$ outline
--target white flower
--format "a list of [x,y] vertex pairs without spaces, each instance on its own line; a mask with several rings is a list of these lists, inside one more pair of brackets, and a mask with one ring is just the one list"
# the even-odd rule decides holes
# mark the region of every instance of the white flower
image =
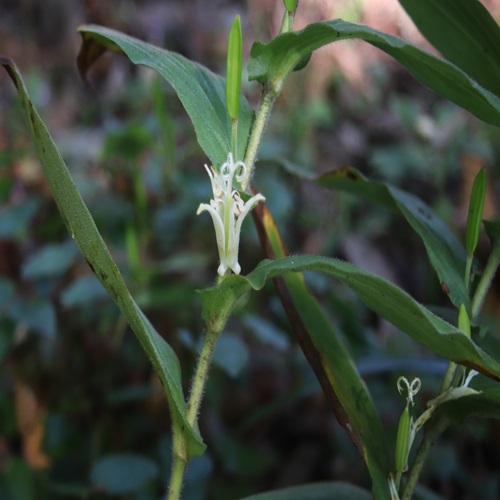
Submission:
[[205,166],[211,181],[214,197],[209,204],[200,204],[197,214],[207,210],[212,217],[216,235],[220,261],[217,274],[223,276],[229,268],[236,274],[240,274],[241,268],[238,262],[238,253],[241,227],[244,218],[260,201],[264,201],[265,197],[260,194],[253,196],[245,204],[237,190],[232,188],[234,179],[240,184],[246,173],[246,165],[241,161],[234,163],[232,153],[228,153],[227,162],[221,166],[219,173],[214,167]]

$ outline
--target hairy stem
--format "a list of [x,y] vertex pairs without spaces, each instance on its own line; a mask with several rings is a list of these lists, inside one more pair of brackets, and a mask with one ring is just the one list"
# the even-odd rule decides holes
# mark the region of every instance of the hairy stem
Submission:
[[182,486],[184,474],[187,464],[187,459],[185,458],[185,454],[178,452],[178,448],[183,445],[184,437],[174,430],[173,459],[168,493],[167,498],[169,500],[178,500],[181,495]]
[[[210,328],[206,331],[192,384],[189,398],[187,404],[187,421],[191,427],[196,428],[198,415],[215,348],[216,342],[226,323],[227,315],[218,321],[213,328]],[[173,457],[172,469],[168,494],[168,500],[179,500],[181,492],[184,474],[189,460],[186,451],[186,444],[184,436],[174,428]]]
[[247,190],[252,176],[259,146],[271,111],[278,93],[270,87],[266,86],[263,91],[262,99],[257,113],[249,139],[244,162],[247,168],[245,176],[241,183],[243,191]]
[[190,395],[187,406],[187,419],[190,425],[194,427],[197,421],[197,418],[203,395],[204,390],[208,376],[209,369],[211,364],[216,342],[222,330],[216,330],[207,330],[204,339],[191,389]]

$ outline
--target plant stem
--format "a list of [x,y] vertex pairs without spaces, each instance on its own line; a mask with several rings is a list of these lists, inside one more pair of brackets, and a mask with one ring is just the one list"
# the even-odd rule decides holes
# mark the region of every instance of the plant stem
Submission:
[[264,87],[262,98],[253,126],[249,139],[244,162],[247,168],[246,174],[241,184],[243,191],[246,191],[253,173],[258,150],[263,134],[268,119],[274,103],[278,94],[276,91],[269,86]]
[[238,161],[237,140],[238,121],[237,117],[236,119],[232,119],[232,137],[231,135],[232,150],[234,157],[235,161]]
[[402,471],[397,471],[395,480],[396,490],[399,491],[401,480],[402,475]]
[[451,360],[448,364],[448,366],[444,376],[440,391],[440,393],[442,393],[449,389],[452,383],[456,369],[457,365],[453,362]]
[[173,459],[167,500],[179,500],[181,493],[183,480],[185,469],[187,465],[187,461],[179,454],[176,453],[176,440],[183,440],[183,436],[179,434],[178,436],[174,429]]
[[[225,326],[226,318],[217,322],[215,328],[208,329],[205,334],[192,385],[188,402],[186,415],[188,423],[192,428],[196,428],[198,414],[202,399],[205,386],[217,339]],[[185,439],[183,435],[174,428],[173,445],[173,459],[169,489],[168,494],[168,500],[178,500],[181,494],[183,478],[188,462]]]
[[208,373],[211,363],[216,343],[221,331],[218,329],[207,330],[205,335],[191,389],[189,400],[187,406],[187,419],[189,424],[194,427],[197,421],[197,418],[205,386],[208,377]]
[[491,252],[486,266],[473,298],[472,305],[472,317],[475,318],[480,311],[484,302],[487,293],[500,263],[500,244],[495,244]]
[[432,424],[427,428],[417,452],[413,465],[409,473],[407,482],[400,500],[411,500],[415,488],[420,474],[427,457],[430,448],[437,438],[444,430],[447,426],[447,421],[443,418],[438,418],[436,422]]

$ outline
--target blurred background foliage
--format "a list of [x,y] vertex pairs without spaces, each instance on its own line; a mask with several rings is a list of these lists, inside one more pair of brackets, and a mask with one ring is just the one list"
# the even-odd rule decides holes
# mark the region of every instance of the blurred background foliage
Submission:
[[[190,123],[175,95],[153,72],[130,65],[122,56],[106,54],[96,63],[86,87],[77,74],[75,60],[81,40],[75,29],[84,22],[100,23],[176,51],[223,74],[227,34],[235,14],[242,16],[245,55],[254,39],[266,41],[278,32],[282,10],[281,0],[224,1],[128,0],[4,0],[0,6],[0,53],[14,59],[25,76],[31,96],[47,124],[136,299],[179,356],[188,387],[203,328],[196,290],[212,285],[218,260],[210,217],[195,217],[196,207],[210,195],[203,158]],[[10,80],[0,78],[0,499],[93,498],[160,498],[169,472],[170,448],[168,413],[162,389],[137,341],[69,238],[41,172]],[[317,51],[305,70],[292,75],[274,110],[253,182],[266,197],[291,252],[338,256],[394,281],[424,303],[448,306],[419,240],[398,216],[342,193],[334,193],[301,180],[273,160],[282,156],[297,170],[316,173],[351,166],[420,196],[463,237],[469,192],[477,170],[485,164],[490,176],[484,219],[498,211],[500,148],[497,131],[428,91],[391,60],[366,44],[342,42]],[[361,459],[332,415],[270,285],[231,321],[218,346],[201,417],[201,429],[209,451],[189,466],[184,499],[233,499],[268,489],[317,480],[341,479],[369,486],[369,479]],[[435,392],[444,363],[363,308],[340,284],[312,274],[308,281],[358,361],[392,442],[403,402],[396,394],[395,381],[400,374],[422,376],[421,410]],[[423,477],[427,486],[447,499],[499,498],[500,428],[497,422],[473,420],[459,429],[451,429],[434,448]],[[295,27],[299,30],[309,22],[339,17],[368,24],[428,47],[396,0],[301,0]],[[263,257],[250,221],[242,236],[241,264],[245,274]],[[499,320],[499,282],[488,298],[487,311],[497,332]],[[244,92],[255,105],[260,93],[259,85],[244,83]],[[500,4],[492,0],[483,2],[499,20]],[[479,257],[488,255],[487,239],[480,242]]]

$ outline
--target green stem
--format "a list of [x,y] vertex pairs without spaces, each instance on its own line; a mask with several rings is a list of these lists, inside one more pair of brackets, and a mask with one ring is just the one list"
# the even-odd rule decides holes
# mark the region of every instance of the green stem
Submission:
[[187,464],[187,460],[181,457],[182,453],[176,453],[178,446],[179,440],[184,441],[183,436],[174,431],[173,458],[168,494],[167,499],[170,500],[178,500],[181,495],[182,486],[184,474]]
[[232,134],[231,136],[232,150],[234,157],[234,162],[238,161],[237,140],[238,121],[237,117],[236,119],[232,119]]
[[490,286],[500,263],[500,244],[495,244],[492,250],[480,281],[474,295],[472,303],[472,318],[476,317],[479,313],[481,309]]
[[289,16],[287,11],[285,10],[283,17],[281,26],[280,30],[280,34],[285,33],[289,31]]
[[447,390],[448,390],[451,385],[453,381],[457,365],[454,362],[450,361],[444,376],[440,391],[441,394]]
[[[228,316],[219,319],[214,328],[208,330],[205,334],[193,381],[187,406],[187,421],[192,428],[196,428],[197,424],[197,419],[214,351],[217,340],[225,325]],[[178,500],[180,497],[184,475],[188,462],[186,451],[186,445],[184,436],[174,428],[173,445],[173,459],[169,489],[168,494],[168,500]]]
[[206,382],[208,377],[208,373],[211,363],[217,339],[222,331],[218,329],[213,329],[206,332],[192,385],[189,400],[187,406],[187,419],[189,424],[193,427],[195,426]]
[[396,490],[399,491],[401,480],[402,475],[402,471],[397,471],[395,480]]
[[417,452],[413,465],[410,470],[405,488],[401,497],[401,500],[411,500],[415,488],[422,469],[427,457],[430,448],[440,434],[444,431],[447,426],[447,422],[445,418],[440,418],[426,428],[426,431]]
[[294,15],[294,11],[289,11],[285,10],[280,30],[280,34],[281,34],[293,31]]
[[253,173],[258,149],[272,108],[278,94],[276,91],[269,86],[265,86],[263,92],[262,99],[257,113],[249,139],[244,162],[247,168],[245,176],[241,183],[243,191],[246,191]]

